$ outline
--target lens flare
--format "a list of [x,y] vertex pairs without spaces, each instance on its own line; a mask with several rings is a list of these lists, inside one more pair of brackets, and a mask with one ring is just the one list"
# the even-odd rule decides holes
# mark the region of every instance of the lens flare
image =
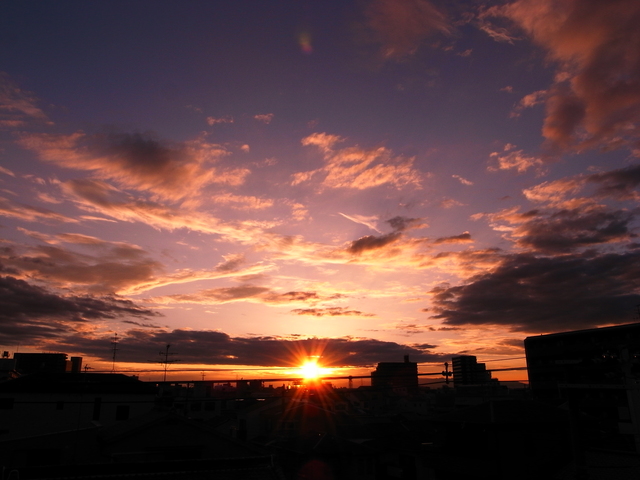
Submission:
[[300,371],[304,379],[309,380],[313,380],[318,378],[322,373],[322,369],[315,360],[308,360],[300,367]]

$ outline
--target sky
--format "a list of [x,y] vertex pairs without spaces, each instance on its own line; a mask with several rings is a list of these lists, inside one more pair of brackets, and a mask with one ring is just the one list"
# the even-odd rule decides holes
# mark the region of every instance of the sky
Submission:
[[403,0],[77,1],[1,1],[0,5],[0,350],[12,352],[62,352],[83,358],[94,370],[158,370],[161,351],[171,344],[171,369],[247,378],[288,374],[308,356],[335,372],[365,372],[380,362],[401,361],[406,354],[425,371],[437,371],[456,354],[475,355],[493,369],[524,365],[523,341],[527,336],[638,321],[640,140],[640,5],[636,0],[521,0],[500,2]]

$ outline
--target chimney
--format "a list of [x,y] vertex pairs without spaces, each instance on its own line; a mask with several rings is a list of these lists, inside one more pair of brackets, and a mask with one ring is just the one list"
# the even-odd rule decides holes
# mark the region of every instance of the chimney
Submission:
[[405,363],[409,363],[409,355],[404,355],[404,361]]

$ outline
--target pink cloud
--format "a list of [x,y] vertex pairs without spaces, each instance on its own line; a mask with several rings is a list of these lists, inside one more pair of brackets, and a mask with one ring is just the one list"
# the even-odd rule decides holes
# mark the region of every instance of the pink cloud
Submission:
[[557,65],[556,83],[549,89],[546,104],[546,116],[542,131],[549,144],[555,148],[578,151],[596,147],[618,148],[623,146],[637,148],[640,137],[638,126],[640,119],[640,36],[637,29],[640,24],[640,3],[635,0],[620,0],[609,2],[587,1],[519,0],[494,11],[514,21],[539,45],[545,49],[549,59]]

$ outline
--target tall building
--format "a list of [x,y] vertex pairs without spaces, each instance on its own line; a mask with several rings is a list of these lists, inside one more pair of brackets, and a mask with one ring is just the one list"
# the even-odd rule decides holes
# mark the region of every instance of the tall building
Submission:
[[455,387],[470,385],[481,385],[491,381],[491,373],[486,370],[486,365],[483,363],[477,363],[477,356],[465,355],[461,355],[452,358],[453,379]]
[[598,435],[601,444],[640,451],[640,323],[623,325],[527,337],[524,341],[529,379],[532,395],[539,400],[557,403],[565,403],[582,419],[590,419],[585,428],[591,436]]
[[373,388],[380,389],[387,389],[394,392],[404,394],[414,394],[418,392],[418,370],[417,363],[409,361],[409,355],[404,355],[404,362],[386,362],[378,363],[376,370],[371,373],[371,383]]

